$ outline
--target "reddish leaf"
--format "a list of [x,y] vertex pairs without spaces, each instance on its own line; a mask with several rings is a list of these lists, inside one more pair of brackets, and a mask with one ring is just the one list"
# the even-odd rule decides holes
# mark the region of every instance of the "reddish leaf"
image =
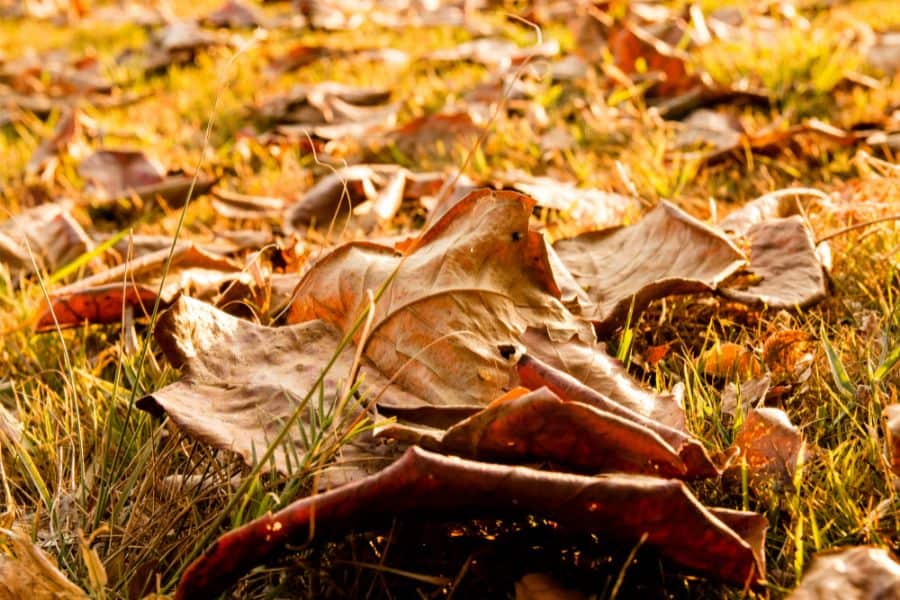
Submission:
[[60,294],[55,292],[52,296],[52,310],[46,310],[41,314],[35,327],[35,332],[52,331],[58,326],[64,328],[76,326],[86,322],[97,324],[117,323],[121,321],[123,306],[136,307],[148,315],[152,309],[157,296],[156,290],[142,285],[123,285],[119,283],[98,286]]
[[[765,574],[761,543],[768,522],[760,515],[730,511],[711,511],[703,507],[681,482],[649,477],[614,475],[587,477],[488,464],[438,455],[412,447],[397,462],[378,474],[326,493],[303,499],[274,514],[267,515],[220,537],[182,576],[175,599],[209,598],[223,591],[241,575],[284,551],[287,544],[301,543],[314,533],[319,538],[346,531],[360,525],[370,528],[403,514],[427,513],[429,517],[458,515],[461,511],[484,514],[532,514],[554,520],[564,527],[610,534],[632,544],[646,534],[646,543],[678,564],[739,585],[752,583]],[[741,534],[728,527],[733,523]]]
[[774,485],[778,487],[790,484],[797,469],[804,445],[799,429],[791,424],[786,414],[782,410],[771,408],[757,408],[749,412],[740,431],[735,438],[733,446],[738,452],[738,458],[734,463],[734,469],[738,469],[741,462],[746,464],[751,484],[755,487]]
[[885,435],[888,453],[888,457],[892,471],[895,476],[900,477],[900,404],[892,404],[885,407],[883,413],[883,417],[885,429]]

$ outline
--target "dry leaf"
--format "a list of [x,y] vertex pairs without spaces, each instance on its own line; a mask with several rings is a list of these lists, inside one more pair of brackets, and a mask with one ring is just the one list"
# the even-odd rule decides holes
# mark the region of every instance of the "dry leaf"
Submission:
[[750,379],[761,376],[763,369],[761,362],[753,352],[742,345],[733,343],[717,343],[710,348],[703,352],[697,360],[698,365],[706,375],[721,379],[732,379],[736,377],[743,379]]
[[0,532],[6,539],[12,551],[12,556],[0,555],[0,600],[19,600],[26,598],[37,600],[88,600],[88,595],[65,576],[49,556],[42,550],[32,543],[28,535],[18,530],[2,530]]
[[519,64],[529,58],[551,58],[559,53],[559,43],[555,40],[550,40],[539,45],[521,48],[513,42],[496,38],[479,38],[462,43],[455,47],[436,51],[428,55],[429,59],[439,61],[470,61],[480,63],[494,70],[502,71]]
[[[34,272],[35,268],[42,271],[51,272],[61,267],[83,254],[91,250],[93,243],[77,221],[71,217],[65,204],[46,204],[23,211],[0,224],[0,259],[12,275],[16,277]],[[36,263],[32,263],[32,255]]]
[[888,550],[866,546],[817,553],[813,558],[812,563],[797,589],[789,596],[790,600],[818,600],[828,598],[847,600],[886,600],[900,597],[900,566]]
[[[171,248],[164,248],[50,292],[51,312],[44,302],[38,312],[37,331],[54,330],[57,321],[62,328],[80,325],[84,322],[115,323],[121,320],[123,307],[131,306],[148,310],[152,308],[156,298],[162,273]],[[189,242],[176,245],[166,283],[162,287],[161,301],[164,307],[183,291],[190,291],[203,296],[215,296],[221,288],[230,285],[240,285],[251,287],[256,284],[249,272],[243,271],[240,265],[229,259],[208,252]]]
[[892,404],[885,407],[883,413],[883,417],[885,429],[885,437],[891,469],[895,476],[900,477],[900,404]]
[[253,220],[275,218],[281,215],[285,204],[284,198],[253,196],[225,190],[218,189],[213,192],[212,204],[217,213],[227,218]]
[[[294,323],[320,318],[344,330],[368,304],[367,290],[376,290],[389,279],[390,283],[376,307],[375,318],[364,352],[383,373],[416,396],[429,399],[418,406],[394,406],[398,409],[433,407],[483,407],[514,384],[513,367],[526,346],[543,359],[562,364],[588,385],[617,388],[621,369],[598,346],[590,324],[573,316],[559,301],[560,292],[550,270],[546,244],[539,233],[528,230],[533,200],[513,192],[477,191],[458,203],[401,254],[392,249],[364,242],[341,246],[311,268],[298,287],[290,318]],[[633,389],[614,398],[642,414],[655,404],[653,396],[628,383]]]
[[266,26],[267,21],[261,13],[253,6],[245,4],[237,0],[226,0],[224,4],[208,13],[199,19],[200,24],[214,27],[229,28],[244,28],[261,27]]
[[563,587],[555,578],[550,575],[541,573],[530,573],[522,577],[515,585],[515,600],[588,600],[585,595],[577,591]]
[[738,451],[738,456],[733,464],[735,469],[739,469],[742,462],[746,464],[751,485],[755,488],[770,485],[778,487],[789,485],[792,481],[802,455],[804,443],[799,429],[791,423],[788,417],[782,410],[773,408],[756,408],[748,413],[742,427],[736,436],[732,447]]
[[721,395],[721,409],[723,413],[733,416],[737,415],[739,407],[744,418],[751,408],[761,406],[771,386],[771,381],[769,375],[762,376],[740,382],[729,382]]
[[663,202],[635,225],[585,233],[577,237],[556,242],[553,247],[576,281],[593,302],[581,308],[581,314],[597,322],[601,331],[623,324],[631,309],[636,316],[651,301],[668,295],[711,291],[744,264],[744,256],[736,246],[723,235],[669,203]]
[[805,331],[797,330],[783,330],[774,332],[767,337],[763,345],[762,358],[763,362],[776,381],[796,382],[804,378],[804,374],[811,366],[817,346],[812,335]]
[[194,183],[194,177],[174,174],[169,176],[162,165],[139,151],[123,150],[100,150],[83,160],[78,168],[78,173],[87,182],[86,191],[101,201],[109,201],[134,197],[147,201],[160,197],[171,207],[176,208],[183,205],[191,188],[194,197],[208,192],[216,182],[216,178],[199,176]]
[[412,447],[395,463],[378,474],[331,491],[300,500],[277,513],[270,514],[223,535],[183,573],[175,599],[180,600],[209,598],[223,591],[242,574],[282,553],[287,545],[308,540],[314,520],[316,537],[349,531],[360,525],[371,528],[407,513],[446,514],[455,515],[461,511],[508,516],[521,513],[552,519],[564,528],[602,533],[632,544],[646,535],[646,544],[680,565],[740,585],[750,584],[765,574],[761,549],[768,520],[759,514],[704,508],[680,481],[630,475],[580,476],[488,464],[435,454]]
[[728,298],[749,304],[761,304],[774,309],[804,308],[822,300],[828,295],[824,269],[817,254],[812,233],[799,215],[787,218],[766,220],[750,228],[747,234],[750,244],[750,263],[747,268],[752,279],[745,285],[731,285],[720,288],[720,292]]

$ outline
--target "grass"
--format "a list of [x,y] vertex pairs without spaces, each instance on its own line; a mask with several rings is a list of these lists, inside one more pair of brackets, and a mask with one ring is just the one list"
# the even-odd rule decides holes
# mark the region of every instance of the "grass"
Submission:
[[[288,478],[247,470],[236,458],[185,437],[134,409],[133,399],[178,377],[159,355],[146,327],[98,326],[38,335],[25,326],[44,292],[36,279],[15,286],[5,268],[0,270],[0,404],[21,423],[21,434],[2,436],[2,481],[7,491],[4,527],[15,522],[60,564],[61,571],[96,598],[123,598],[170,590],[187,560],[211,537],[308,493],[319,462],[311,457]],[[766,549],[773,597],[791,590],[816,551],[845,545],[874,544],[897,550],[899,502],[884,454],[880,417],[883,407],[897,401],[900,328],[898,261],[900,231],[890,222],[852,231],[833,239],[832,295],[821,305],[803,312],[757,313],[714,299],[688,297],[657,302],[635,320],[622,347],[633,373],[662,390],[683,383],[690,427],[715,452],[729,446],[740,423],[720,411],[721,382],[698,374],[695,358],[718,339],[758,348],[770,329],[798,329],[815,336],[817,350],[809,379],[783,399],[783,406],[811,446],[800,474],[790,488],[747,490],[739,484],[704,482],[694,488],[706,504],[762,511],[771,521]],[[236,140],[236,133],[255,119],[246,107],[295,83],[329,80],[391,88],[401,104],[400,123],[434,111],[487,76],[483,66],[416,61],[382,71],[344,57],[324,60],[269,81],[260,75],[267,59],[298,41],[344,48],[365,45],[399,48],[416,57],[470,38],[461,28],[441,27],[405,31],[366,26],[354,32],[270,32],[269,37],[238,50],[224,48],[201,54],[195,66],[171,68],[165,76],[149,78],[112,62],[118,51],[143,44],[147,35],[139,26],[58,26],[34,20],[0,21],[0,56],[60,48],[97,55],[110,76],[150,99],[110,110],[84,109],[101,124],[105,144],[144,148],[172,166],[192,170],[197,164],[224,177],[225,185],[250,193],[292,196],[329,171],[318,160],[336,165],[365,158],[397,162],[420,171],[458,166],[470,148],[420,149],[409,155],[366,146],[365,141],[336,144],[320,160],[296,146],[272,150]],[[667,198],[705,219],[713,203],[719,217],[761,194],[793,185],[817,187],[832,194],[833,207],[809,213],[818,236],[896,211],[900,194],[899,170],[817,137],[802,137],[773,155],[737,156],[713,165],[684,159],[673,148],[677,125],[661,120],[641,94],[624,96],[595,75],[580,83],[547,84],[539,97],[553,127],[563,127],[577,140],[572,150],[539,152],[540,133],[522,114],[497,118],[469,171],[475,177],[515,169],[627,194],[635,189],[647,206]],[[598,596],[739,597],[742,593],[679,573],[644,549],[623,548],[597,536],[557,533],[552,524],[528,518],[522,521],[397,521],[389,531],[359,531],[340,539],[310,546],[245,578],[233,594],[240,597],[504,597],[521,574],[542,570]],[[867,67],[847,23],[867,22],[878,28],[900,23],[900,11],[891,0],[871,0],[823,10],[799,6],[802,19],[779,19],[776,31],[712,44],[693,58],[720,82],[743,78],[773,95],[771,107],[735,107],[746,123],[762,127],[778,118],[793,123],[812,116],[842,127],[883,118],[900,103],[900,77],[872,89],[845,85],[844,75]],[[66,157],[51,183],[27,180],[22,173],[32,152],[52,131],[59,114],[44,122],[34,118],[0,128],[0,204],[3,218],[37,202],[44,190],[76,200],[76,217],[94,232],[112,234],[134,225],[139,233],[174,234],[183,215],[182,238],[207,239],[213,231],[246,227],[217,217],[206,198],[195,199],[184,212],[149,206],[116,213],[90,205],[72,159]],[[496,12],[489,21],[506,36],[527,45],[534,33]],[[670,342],[673,350],[655,368],[640,368],[646,348]],[[554,25],[542,31],[569,50],[576,44],[566,27]],[[199,14],[216,3],[207,0],[175,6],[178,13]],[[895,161],[891,149],[874,148],[880,160]],[[313,238],[297,251],[305,256],[316,246]],[[565,222],[558,230],[571,234],[579,225]],[[208,146],[202,132],[214,117]],[[398,231],[415,220],[398,220]]]

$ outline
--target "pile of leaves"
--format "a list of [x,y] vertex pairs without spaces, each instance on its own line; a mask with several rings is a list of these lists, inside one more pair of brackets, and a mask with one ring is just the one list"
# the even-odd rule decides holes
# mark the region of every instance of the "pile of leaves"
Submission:
[[[662,571],[660,593],[788,593],[798,597],[885,597],[900,591],[900,567],[888,551],[898,523],[893,476],[900,476],[900,419],[894,391],[895,252],[858,247],[881,270],[850,266],[847,235],[864,242],[893,223],[900,173],[893,163],[900,102],[896,35],[838,10],[785,5],[709,11],[644,3],[535,1],[513,19],[502,2],[309,2],[261,7],[231,1],[188,16],[134,6],[0,5],[24,26],[129,31],[113,48],[0,50],[0,140],[15,152],[0,181],[9,209],[0,229],[5,330],[0,436],[11,457],[0,464],[7,502],[0,591],[14,597],[40,580],[50,594],[83,598],[71,577],[101,597],[172,593],[184,599],[326,589],[318,578],[343,563],[357,567],[351,595],[362,595],[360,569],[431,586],[433,597],[453,596],[479,555],[440,564],[435,576],[385,564],[398,523],[446,524],[429,548],[452,548],[454,536],[490,540],[531,522],[544,552],[574,539],[577,555],[602,539],[605,558],[625,548],[618,577],[600,584],[536,568],[510,574],[517,598],[580,596],[576,588],[616,596],[630,567]],[[798,36],[817,43],[791,82],[777,56],[760,68],[745,55],[769,42],[789,53]],[[880,346],[852,365],[832,329],[850,324]],[[233,66],[242,77],[211,89],[201,110],[182,101],[211,68],[224,80]],[[415,83],[409,95],[371,74],[373,66]],[[422,70],[459,75],[420,91]],[[357,560],[359,535],[375,563]],[[820,109],[830,93],[842,111]],[[830,53],[844,50],[853,60],[838,64]],[[148,132],[136,117],[159,121]]]

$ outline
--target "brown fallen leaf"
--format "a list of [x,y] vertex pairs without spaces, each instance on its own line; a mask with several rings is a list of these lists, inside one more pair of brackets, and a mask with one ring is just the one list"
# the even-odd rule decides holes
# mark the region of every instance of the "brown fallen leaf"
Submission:
[[687,475],[694,479],[717,475],[718,471],[702,445],[684,431],[684,412],[673,397],[665,395],[646,396],[653,401],[645,404],[642,411],[636,410],[620,399],[634,397],[638,390],[627,378],[608,377],[609,382],[615,385],[597,386],[600,391],[590,388],[571,375],[528,355],[524,355],[520,360],[517,368],[520,384],[530,389],[538,389],[545,386],[564,401],[586,404],[607,413],[618,416],[655,433],[677,453],[687,468]]
[[717,343],[702,353],[697,360],[697,364],[704,374],[714,378],[730,380],[736,377],[744,380],[759,377],[763,372],[763,365],[755,353],[748,349],[743,344],[727,343]]
[[163,27],[154,31],[145,46],[139,49],[126,50],[117,59],[118,64],[137,61],[147,76],[160,74],[172,66],[182,66],[192,64],[199,53],[210,48],[228,45],[228,40],[212,32],[202,30],[195,21],[171,21]]
[[612,397],[644,415],[658,403],[657,397],[632,384],[597,343],[591,325],[570,313],[560,301],[560,292],[550,268],[547,247],[542,235],[528,229],[534,201],[519,193],[480,191],[470,193],[401,253],[393,249],[368,243],[352,243],[340,247],[319,261],[299,284],[289,320],[295,323],[320,318],[346,331],[349,324],[368,304],[367,292],[390,282],[377,306],[364,352],[382,372],[417,397],[429,400],[393,409],[484,407],[514,384],[514,365],[526,348],[544,360],[563,364],[591,387],[629,390]]
[[813,558],[811,565],[798,586],[789,597],[792,600],[817,600],[827,598],[838,598],[849,600],[883,600],[900,597],[900,565],[888,550],[869,546],[860,546],[817,553]]
[[875,41],[868,49],[866,53],[866,61],[872,67],[890,77],[894,76],[900,69],[900,32],[894,31],[889,31],[878,35]]
[[675,450],[655,432],[634,421],[580,402],[564,401],[545,386],[516,397],[496,400],[486,408],[444,430],[419,428],[390,423],[379,428],[376,435],[396,439],[432,450],[495,462],[550,461],[560,470],[588,473],[615,471],[677,477],[693,476]]
[[83,323],[102,324],[117,323],[121,321],[124,307],[135,307],[145,314],[150,314],[157,296],[156,290],[144,285],[106,284],[69,292],[54,292],[51,297],[51,309],[47,309],[39,315],[35,328],[36,332],[53,331],[58,326],[64,328],[76,326]]
[[243,28],[264,27],[268,25],[268,21],[255,7],[236,0],[226,0],[222,5],[206,14],[199,19],[200,24],[214,27],[227,28]]
[[281,198],[248,195],[226,190],[216,189],[213,193],[212,205],[218,214],[231,219],[242,219],[251,220],[276,218],[281,216],[286,201]]
[[785,218],[802,214],[803,207],[799,199],[802,196],[826,197],[824,193],[814,189],[806,188],[789,188],[766,194],[747,203],[730,213],[718,224],[718,228],[731,235],[742,237],[746,237],[752,227],[766,221],[779,218]]
[[396,213],[404,199],[418,199],[423,196],[436,194],[447,178],[441,173],[427,173],[415,174],[396,165],[355,165],[338,170],[320,180],[300,197],[286,207],[284,214],[285,227],[290,230],[302,229],[312,224],[325,228],[335,219],[345,216],[352,211],[363,226],[369,221],[364,215],[371,214],[371,218],[380,222],[388,221]]
[[282,553],[287,545],[307,540],[313,531],[319,538],[347,531],[360,524],[371,528],[404,514],[425,512],[431,519],[443,514],[456,515],[461,511],[484,514],[531,514],[556,521],[561,527],[600,532],[630,543],[642,539],[674,563],[738,585],[752,584],[764,575],[764,560],[761,552],[767,520],[759,514],[704,508],[683,484],[674,480],[630,475],[580,476],[489,464],[434,454],[418,448],[411,448],[399,460],[378,474],[331,491],[300,500],[277,513],[269,514],[222,536],[183,573],[176,594],[176,600],[207,598],[223,591],[242,574]]
[[739,409],[744,418],[750,409],[762,405],[771,386],[771,380],[768,374],[758,377],[739,382],[729,382],[721,395],[721,408],[722,412],[731,416],[736,416]]
[[883,416],[885,436],[888,457],[891,469],[895,476],[900,477],[900,404],[892,404],[885,407],[883,412]]
[[595,321],[602,332],[625,322],[630,310],[636,315],[652,300],[668,295],[711,291],[743,265],[746,260],[740,250],[722,234],[667,202],[662,203],[634,225],[591,232],[555,242],[554,248],[576,281],[589,297],[592,303],[581,307],[581,315]]
[[762,353],[762,360],[775,381],[782,382],[796,382],[804,378],[804,372],[808,371],[811,366],[818,345],[808,332],[800,330],[781,330],[770,333],[764,341]]
[[82,115],[78,109],[73,109],[68,111],[61,116],[51,137],[40,144],[30,158],[25,170],[26,174],[32,176],[39,175],[45,179],[52,179],[54,173],[59,160],[59,156],[68,152],[70,146],[81,136],[81,125]]
[[550,40],[537,46],[520,47],[513,42],[497,38],[479,38],[462,43],[455,47],[436,51],[427,56],[428,59],[438,61],[468,61],[480,63],[494,70],[501,71],[520,64],[528,58],[551,58],[559,53],[559,43],[555,40]]
[[731,284],[719,288],[720,292],[728,298],[748,304],[761,304],[774,309],[789,309],[804,308],[822,300],[827,296],[827,285],[824,268],[817,253],[812,233],[800,216],[781,219],[771,219],[752,226],[747,233],[750,244],[750,263],[746,269],[752,278],[744,284]]
[[84,159],[78,167],[78,173],[86,182],[86,191],[99,200],[106,202],[134,197],[147,201],[162,198],[171,207],[176,208],[183,205],[193,185],[193,197],[207,193],[216,182],[217,178],[200,175],[194,183],[194,177],[175,174],[167,174],[165,168],[157,161],[146,156],[143,152],[131,150],[114,150],[109,149],[98,151]]
[[541,573],[531,573],[522,577],[515,585],[515,600],[588,600],[585,595],[577,591],[563,587],[555,578],[550,575]]
[[324,82],[313,85],[296,85],[286,94],[269,98],[252,109],[254,114],[271,123],[279,124],[277,130],[285,135],[295,134],[301,131],[323,139],[334,139],[344,137],[360,137],[390,128],[395,124],[398,105],[388,103],[392,93],[388,90],[357,88],[334,82]]
[[791,484],[804,450],[804,443],[799,429],[791,423],[788,417],[782,410],[773,408],[757,408],[749,411],[743,424],[731,447],[737,450],[737,456],[732,465],[732,470],[739,470],[742,462],[747,465],[749,481],[752,487],[774,486],[778,488]]
[[[72,327],[86,322],[113,323],[121,321],[123,306],[151,309],[155,302],[163,269],[171,249],[165,248],[52,291],[50,295],[51,311],[44,301],[37,312],[37,331],[53,330],[58,322],[60,327]],[[251,288],[260,284],[235,261],[208,252],[189,242],[176,245],[166,283],[162,287],[161,301],[164,307],[183,291],[193,291],[197,294],[214,298],[222,288],[239,285]]]
[[0,223],[0,258],[11,274],[16,277],[32,273],[35,269],[52,272],[92,249],[93,243],[80,225],[70,214],[66,204],[44,204],[24,211]]
[[613,27],[607,39],[607,44],[617,67],[627,74],[633,75],[641,72],[643,63],[647,72],[658,75],[658,83],[650,88],[651,94],[659,96],[671,96],[689,91],[700,83],[700,79],[689,71],[686,53],[677,48],[680,41],[686,34],[682,24],[675,21],[655,23],[647,28],[634,22],[626,22]]
[[454,148],[467,147],[483,133],[483,128],[475,123],[468,111],[456,111],[458,112],[437,113],[419,117],[383,135],[380,139],[380,143],[394,146],[402,153],[408,156],[415,156],[419,153],[448,152]]
[[[248,464],[263,454],[296,410],[300,410],[299,425],[312,429],[314,405],[302,406],[301,401],[307,392],[314,391],[325,399],[331,416],[349,377],[354,353],[351,345],[338,354],[334,364],[317,389],[313,390],[318,377],[338,349],[342,334],[333,326],[317,320],[287,327],[264,327],[229,315],[203,302],[183,296],[159,318],[155,336],[170,363],[183,371],[182,379],[139,400],[138,407],[158,415],[166,414],[185,432],[211,445],[237,452]],[[308,436],[292,434],[283,448],[279,448],[273,458],[273,467],[286,473],[296,469],[306,457]],[[363,390],[386,397],[398,396],[401,403],[406,394],[392,385],[375,370],[364,364],[362,371],[365,384]],[[369,453],[364,464],[339,464],[337,468],[342,478],[353,479],[384,466],[373,453]],[[346,416],[351,419],[359,415],[361,408],[354,403],[348,407]]]
[[18,529],[10,530],[3,529],[0,533],[12,551],[11,555],[0,554],[0,600],[18,600],[25,597],[35,600],[88,600],[89,596],[80,588],[69,580],[47,554],[31,541],[30,536]]

